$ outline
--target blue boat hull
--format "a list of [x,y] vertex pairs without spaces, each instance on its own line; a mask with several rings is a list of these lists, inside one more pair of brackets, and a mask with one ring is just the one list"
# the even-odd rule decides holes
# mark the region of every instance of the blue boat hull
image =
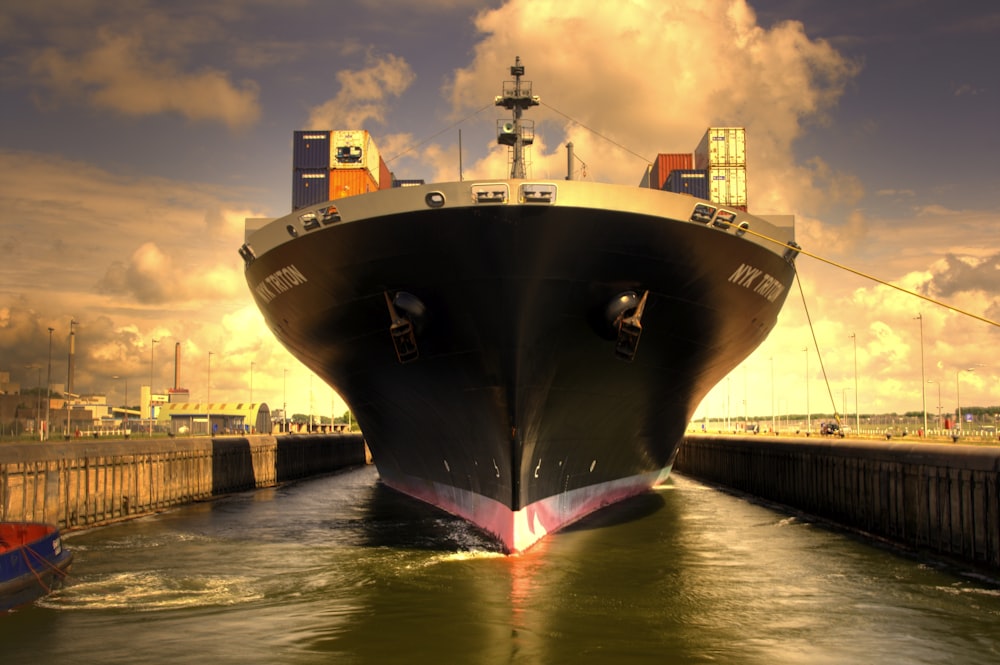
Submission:
[[29,603],[46,594],[62,583],[73,560],[73,552],[63,547],[59,531],[55,526],[33,523],[0,523],[0,610],[7,610]]

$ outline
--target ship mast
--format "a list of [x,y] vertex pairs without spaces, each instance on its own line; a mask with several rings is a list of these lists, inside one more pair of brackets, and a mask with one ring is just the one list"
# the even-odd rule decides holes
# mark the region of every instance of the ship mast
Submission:
[[498,121],[498,144],[509,146],[511,170],[510,175],[511,179],[522,179],[526,177],[524,154],[524,147],[533,144],[534,126],[533,121],[522,120],[522,113],[526,108],[540,104],[539,97],[531,95],[531,81],[521,81],[525,69],[517,55],[514,66],[509,69],[514,80],[504,82],[502,95],[496,97],[495,104],[512,111],[513,121]]

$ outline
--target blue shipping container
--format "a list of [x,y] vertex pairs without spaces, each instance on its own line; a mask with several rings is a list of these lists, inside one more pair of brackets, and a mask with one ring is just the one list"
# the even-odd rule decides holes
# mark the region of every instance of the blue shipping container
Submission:
[[324,202],[330,199],[329,192],[329,169],[323,168],[319,169],[293,169],[292,201],[292,211]]
[[331,132],[327,130],[312,131],[308,130],[294,131],[293,148],[293,169],[329,169],[331,156],[330,137]]
[[671,172],[663,186],[664,191],[687,194],[703,199],[709,199],[709,184],[707,171],[703,169],[678,169]]

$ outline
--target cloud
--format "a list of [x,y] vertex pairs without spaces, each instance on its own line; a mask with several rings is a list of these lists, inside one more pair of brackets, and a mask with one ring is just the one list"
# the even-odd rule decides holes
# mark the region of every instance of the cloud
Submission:
[[961,292],[980,291],[991,297],[1000,293],[1000,252],[980,259],[948,253],[939,263],[936,270],[927,286],[930,292],[942,296],[951,296]]
[[195,300],[231,299],[242,295],[246,286],[230,271],[221,271],[211,267],[208,274],[200,270],[192,271],[190,266],[177,263],[154,242],[148,240],[135,250],[127,263],[113,261],[97,284],[98,291],[112,296],[123,297],[142,305],[160,305],[170,303],[185,303]]
[[[457,70],[449,91],[457,118],[495,96],[518,54],[545,106],[530,113],[537,125],[533,172],[542,175],[565,173],[564,143],[571,140],[593,179],[632,184],[638,182],[647,163],[659,152],[692,152],[707,126],[746,126],[748,134],[748,174],[752,208],[771,211],[816,212],[823,206],[857,198],[860,187],[855,179],[827,168],[796,164],[791,147],[808,123],[821,122],[859,69],[822,40],[810,40],[800,22],[784,22],[767,29],[757,26],[755,12],[742,0],[706,3],[695,0],[668,3],[546,2],[514,0],[499,8],[479,13],[475,25],[483,35],[470,65]],[[483,173],[503,160],[493,157],[469,169]]]
[[193,121],[219,121],[234,129],[245,128],[255,123],[260,115],[257,84],[249,80],[235,85],[224,72],[205,66],[194,72],[185,71],[179,63],[168,59],[155,60],[138,36],[118,34],[107,28],[100,28],[95,43],[81,53],[65,53],[54,47],[48,47],[32,59],[31,72],[35,83],[47,92],[47,103],[54,104],[62,100],[81,100],[96,108],[131,116],[147,116],[165,113],[175,113]]
[[380,123],[384,121],[387,103],[390,97],[398,97],[409,87],[415,76],[409,64],[403,58],[390,54],[380,58],[369,55],[365,68],[358,70],[341,70],[335,75],[340,88],[336,96],[310,109],[307,126],[320,129],[347,129],[367,126],[370,121]]

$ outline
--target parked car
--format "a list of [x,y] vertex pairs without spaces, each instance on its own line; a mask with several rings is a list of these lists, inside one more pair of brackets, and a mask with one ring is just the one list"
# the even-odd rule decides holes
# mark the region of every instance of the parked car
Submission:
[[821,423],[820,432],[822,435],[837,436],[844,437],[844,433],[837,422],[830,422],[828,423]]

